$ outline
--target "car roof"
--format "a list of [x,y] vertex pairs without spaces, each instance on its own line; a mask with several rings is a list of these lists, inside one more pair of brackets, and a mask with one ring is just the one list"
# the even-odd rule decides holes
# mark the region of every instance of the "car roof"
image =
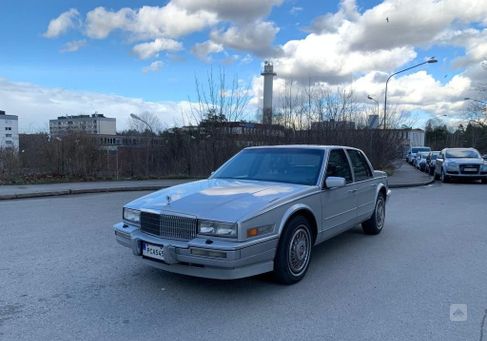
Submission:
[[358,148],[350,147],[351,146],[331,145],[316,145],[298,144],[294,144],[292,145],[276,145],[254,146],[244,148],[246,149],[260,149],[269,148],[273,149],[286,148],[307,149],[324,150],[328,150],[338,148],[342,148],[359,150]]

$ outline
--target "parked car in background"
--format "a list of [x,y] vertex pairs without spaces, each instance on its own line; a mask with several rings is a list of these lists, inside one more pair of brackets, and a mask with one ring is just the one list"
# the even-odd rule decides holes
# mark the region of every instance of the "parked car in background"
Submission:
[[428,156],[430,152],[418,152],[417,154],[416,152],[415,167],[422,171],[425,171],[426,167],[427,157]]
[[464,178],[462,179],[482,180],[483,183],[487,183],[487,161],[484,160],[476,149],[472,148],[444,148],[437,157],[435,168],[435,177],[443,182],[448,182],[453,179]]
[[425,171],[430,175],[434,175],[435,170],[436,160],[440,152],[441,151],[431,151],[428,155],[426,161],[426,169]]
[[416,153],[421,152],[427,152],[431,151],[431,149],[430,147],[422,146],[419,146],[415,147],[411,147],[408,152],[406,157],[406,161],[409,163],[414,165],[415,157],[416,157]]
[[482,157],[483,159],[487,161],[487,154],[484,154]]
[[223,165],[207,179],[188,183],[161,190],[135,200],[125,205],[123,209],[123,220],[114,226],[116,240],[122,245],[131,249],[135,255],[152,266],[171,272],[215,279],[236,279],[273,271],[278,281],[288,285],[303,279],[311,260],[311,247],[361,223],[364,233],[372,235],[380,233],[384,226],[386,201],[390,193],[385,172],[374,170],[363,152],[355,148],[338,146],[300,146],[246,147]]

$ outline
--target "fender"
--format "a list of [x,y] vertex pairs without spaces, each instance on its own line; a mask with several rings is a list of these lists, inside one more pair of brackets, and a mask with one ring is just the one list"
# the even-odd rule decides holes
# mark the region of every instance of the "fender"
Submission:
[[297,212],[301,210],[307,210],[314,218],[316,223],[320,222],[319,221],[316,217],[313,211],[309,206],[302,203],[298,203],[291,206],[287,209],[283,215],[283,216],[279,225],[278,231],[278,235],[280,236],[287,222],[292,215]]

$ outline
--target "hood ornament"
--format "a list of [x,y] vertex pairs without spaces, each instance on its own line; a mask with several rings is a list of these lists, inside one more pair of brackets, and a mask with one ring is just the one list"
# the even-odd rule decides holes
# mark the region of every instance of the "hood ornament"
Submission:
[[171,203],[171,199],[172,201],[171,196],[167,195],[166,198],[168,207]]

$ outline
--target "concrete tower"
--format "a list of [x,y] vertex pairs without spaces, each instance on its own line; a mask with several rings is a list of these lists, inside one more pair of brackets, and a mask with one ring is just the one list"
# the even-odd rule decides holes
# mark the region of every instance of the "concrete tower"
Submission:
[[265,61],[264,70],[261,74],[264,78],[264,85],[263,108],[263,124],[269,125],[272,124],[272,107],[273,85],[273,77],[277,75],[273,70],[273,64],[268,61]]

